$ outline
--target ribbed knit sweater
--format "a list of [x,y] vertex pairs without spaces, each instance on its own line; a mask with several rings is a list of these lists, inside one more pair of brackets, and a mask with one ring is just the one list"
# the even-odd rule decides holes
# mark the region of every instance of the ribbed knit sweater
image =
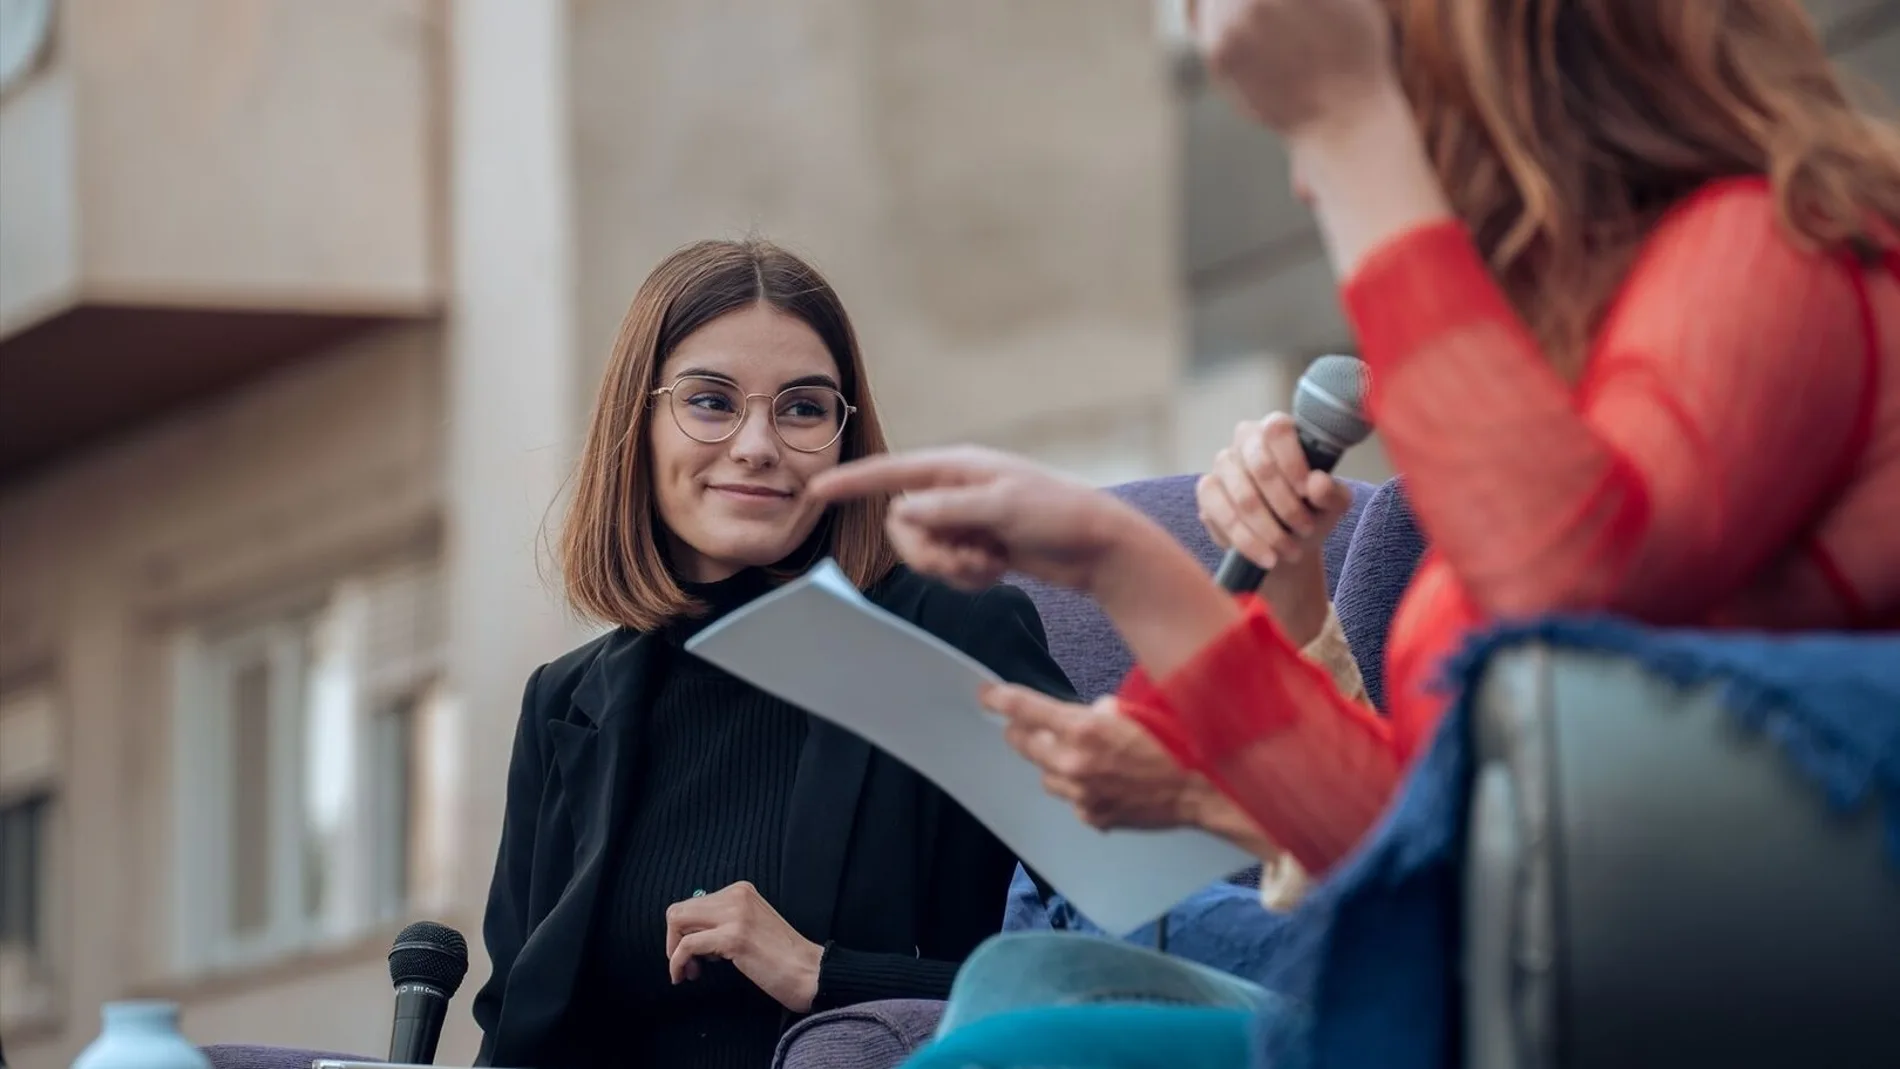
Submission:
[[646,716],[622,840],[614,845],[618,864],[606,883],[587,964],[588,990],[598,1006],[582,1018],[605,1032],[589,1039],[595,1065],[665,1069],[766,1069],[785,1019],[784,1009],[726,961],[702,961],[698,979],[674,986],[669,979],[664,911],[676,901],[749,880],[769,903],[775,900],[780,880],[784,822],[808,725],[806,713],[683,651],[686,639],[768,588],[762,572],[746,572],[720,583],[687,588],[712,611],[666,628],[662,677],[656,681]]

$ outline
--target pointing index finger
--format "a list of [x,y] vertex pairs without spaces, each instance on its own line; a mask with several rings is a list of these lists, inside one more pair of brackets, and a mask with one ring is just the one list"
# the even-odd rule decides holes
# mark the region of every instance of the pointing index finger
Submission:
[[815,476],[808,487],[809,493],[821,500],[832,502],[917,490],[971,484],[995,472],[995,465],[965,452],[938,450],[906,454],[883,454],[849,462]]

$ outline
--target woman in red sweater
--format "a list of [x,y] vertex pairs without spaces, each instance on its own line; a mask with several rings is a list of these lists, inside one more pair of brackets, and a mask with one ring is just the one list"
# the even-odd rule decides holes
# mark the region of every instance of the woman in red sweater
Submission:
[[[1319,224],[1373,383],[1372,413],[1432,547],[1396,617],[1386,666],[1389,719],[1341,696],[1322,670],[1302,659],[1254,597],[1227,597],[1164,532],[1119,503],[1010,457],[969,450],[873,459],[838,470],[814,490],[835,498],[903,491],[890,516],[899,551],[918,568],[974,586],[1015,568],[1093,593],[1141,661],[1120,704],[1186,767],[1205,773],[1311,872],[1330,869],[1372,825],[1446,706],[1433,687],[1442,660],[1475,630],[1501,619],[1558,611],[1607,611],[1658,624],[1793,629],[1880,628],[1900,623],[1900,281],[1900,135],[1849,105],[1799,0],[1203,0],[1194,25],[1211,67],[1246,108],[1284,137]],[[1238,508],[1301,529],[1307,473],[1295,449],[1264,470]],[[1073,793],[1089,756],[1047,747],[1058,786]]]

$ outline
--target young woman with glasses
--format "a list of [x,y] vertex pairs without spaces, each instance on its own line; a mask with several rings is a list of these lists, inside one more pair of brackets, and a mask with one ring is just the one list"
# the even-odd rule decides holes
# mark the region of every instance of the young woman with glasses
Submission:
[[1010,681],[1067,698],[1071,688],[1049,654],[1034,605],[1013,587],[961,594],[898,566],[876,501],[827,507],[806,489],[818,473],[886,449],[854,332],[836,293],[812,267],[768,243],[707,241],[668,256],[640,288],[622,324],[588,432],[560,545],[567,596],[577,610],[615,630],[537,670],[529,680],[511,762],[503,833],[483,930],[494,973],[475,1000],[484,1064],[766,1069],[783,1029],[797,1014],[874,999],[945,997],[959,962],[999,925],[1015,860],[999,842],[929,782],[863,741],[691,656],[682,644],[716,619],[829,555],[878,605],[958,646]]

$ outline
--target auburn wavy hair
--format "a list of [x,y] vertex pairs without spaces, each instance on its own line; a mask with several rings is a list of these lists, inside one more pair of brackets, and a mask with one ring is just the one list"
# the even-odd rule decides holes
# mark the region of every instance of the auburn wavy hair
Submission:
[[1783,222],[1794,239],[1810,247],[1867,253],[1879,237],[1900,231],[1900,132],[1852,104],[1801,0],[1382,0],[1393,17],[1399,74],[1442,184],[1506,293],[1563,373],[1577,375],[1596,326],[1645,237],[1663,213],[1705,182],[1731,176],[1767,176]]
[[[843,462],[888,450],[854,328],[836,291],[813,266],[777,245],[758,239],[700,241],[673,252],[654,269],[634,296],[614,343],[572,480],[573,492],[560,536],[558,554],[567,601],[584,618],[646,632],[702,610],[669,567],[651,475],[649,428],[657,410],[652,398],[665,360],[684,339],[719,316],[762,302],[805,323],[818,335],[838,367],[840,391],[855,409],[844,429],[841,456]],[[833,506],[786,568],[789,575],[828,553],[861,590],[883,578],[898,562],[885,528],[886,504],[880,497]]]

